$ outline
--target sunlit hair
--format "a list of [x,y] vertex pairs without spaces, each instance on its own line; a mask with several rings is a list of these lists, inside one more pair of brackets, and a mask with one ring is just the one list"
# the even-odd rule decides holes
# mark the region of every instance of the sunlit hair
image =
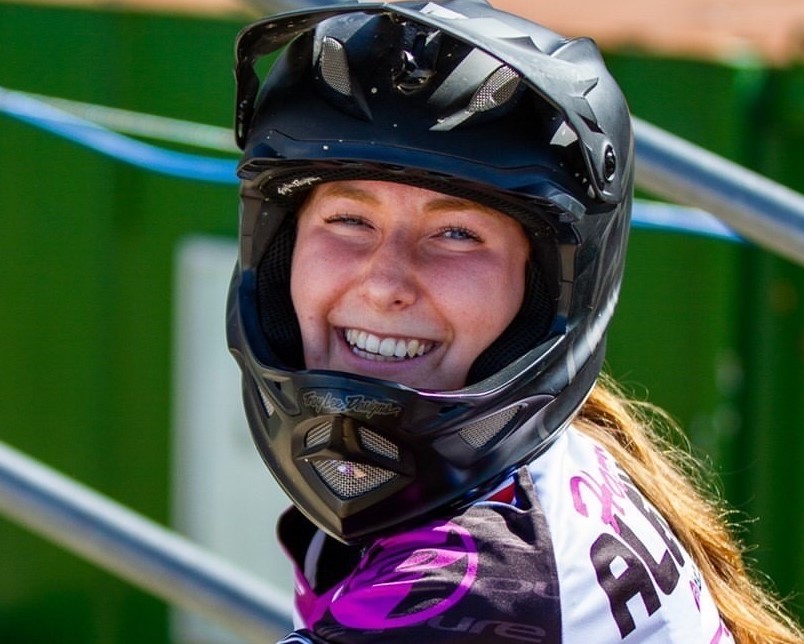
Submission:
[[601,378],[574,423],[580,430],[607,449],[642,492],[667,520],[676,535],[696,562],[726,624],[739,644],[802,644],[804,633],[786,613],[780,603],[746,567],[741,543],[735,538],[729,512],[719,498],[700,463],[689,454],[683,434],[666,414],[650,404],[631,400],[608,378]]

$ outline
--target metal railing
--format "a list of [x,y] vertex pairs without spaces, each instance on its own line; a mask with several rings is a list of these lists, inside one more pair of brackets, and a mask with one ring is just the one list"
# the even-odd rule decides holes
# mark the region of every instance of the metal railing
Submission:
[[192,542],[0,442],[0,511],[23,526],[97,565],[173,604],[213,619],[249,641],[264,642],[291,629],[290,607],[281,593],[262,581],[235,567]]
[[[5,445],[0,442],[0,510],[10,518],[58,544],[175,605],[209,616],[247,639],[264,642],[291,628],[290,608],[277,590],[231,565],[193,543]],[[709,211],[747,239],[804,265],[804,198],[797,193],[639,120],[634,123],[637,141],[637,185],[659,196]],[[91,141],[98,143],[106,128],[57,112],[24,115],[25,106],[38,105],[0,88],[0,110],[37,125],[46,120],[50,131],[79,140],[78,130],[89,132]],[[183,177],[192,172],[192,154],[167,162],[170,173],[180,166]],[[116,138],[112,144],[100,146],[109,155],[126,141],[113,132]],[[162,159],[155,150],[147,149],[148,159]],[[141,150],[126,150],[128,163]],[[213,173],[219,182],[221,166],[218,159]]]
[[747,239],[795,262],[804,265],[804,196],[794,191],[643,121],[634,119],[636,142],[636,180],[637,186],[659,197],[703,209],[714,215]]

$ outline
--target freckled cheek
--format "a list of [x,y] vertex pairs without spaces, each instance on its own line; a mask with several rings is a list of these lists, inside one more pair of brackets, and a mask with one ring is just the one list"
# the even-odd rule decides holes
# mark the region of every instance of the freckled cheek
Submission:
[[451,316],[457,326],[474,337],[474,341],[481,344],[488,344],[498,336],[510,323],[521,307],[524,295],[524,266],[518,265],[488,266],[475,271],[467,271],[465,275],[466,279],[453,286],[449,300],[453,303]]
[[328,362],[331,349],[326,319],[328,304],[324,299],[326,292],[325,286],[318,271],[308,269],[300,264],[292,268],[291,283],[291,297],[300,327],[305,364],[307,368],[328,368]]
[[518,265],[498,264],[494,264],[461,271],[461,280],[453,280],[450,290],[459,301],[471,302],[475,305],[480,304],[485,308],[500,307],[504,310],[514,309],[518,310],[522,300],[524,285],[524,267]]
[[326,323],[326,318],[340,292],[348,271],[344,262],[330,260],[324,250],[317,250],[313,246],[295,254],[291,269],[291,297],[303,331],[305,327],[323,327]]
[[301,254],[297,253],[294,257],[291,269],[291,298],[303,332],[320,314],[322,303],[322,295],[326,292],[326,288],[321,279],[326,275],[326,271],[320,270],[315,263],[308,261],[309,253]]

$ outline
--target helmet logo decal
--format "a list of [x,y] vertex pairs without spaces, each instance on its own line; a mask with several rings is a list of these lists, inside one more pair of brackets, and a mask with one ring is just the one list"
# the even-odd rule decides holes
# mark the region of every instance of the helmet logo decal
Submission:
[[309,176],[293,179],[293,180],[282,184],[277,187],[276,191],[279,195],[286,196],[296,190],[309,187],[322,180],[321,177],[315,176]]
[[[405,533],[378,540],[373,565],[357,571],[334,596],[330,610],[335,620],[348,627],[369,630],[407,627],[440,616],[458,604],[470,590],[477,578],[478,550],[472,535],[464,528],[451,522],[433,524]],[[433,596],[433,587],[444,590],[438,597]],[[437,578],[438,584],[427,583]],[[426,594],[426,600],[422,601],[421,594]]]
[[344,397],[340,397],[329,391],[323,394],[313,391],[308,391],[301,396],[303,404],[314,411],[317,415],[328,414],[342,414],[349,413],[358,414],[368,419],[374,416],[399,416],[402,411],[402,406],[392,400],[380,400],[362,395],[348,395]]

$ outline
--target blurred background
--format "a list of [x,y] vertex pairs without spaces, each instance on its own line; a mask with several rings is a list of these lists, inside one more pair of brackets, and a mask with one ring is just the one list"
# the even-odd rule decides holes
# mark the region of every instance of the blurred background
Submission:
[[[160,523],[172,527],[290,592],[289,572],[273,540],[273,519],[286,503],[251,446],[240,407],[238,373],[224,348],[224,302],[235,249],[237,194],[229,173],[237,156],[229,135],[233,102],[233,41],[239,29],[253,18],[294,4],[240,0],[0,1],[0,440],[34,457]],[[620,307],[610,334],[607,370],[642,397],[663,406],[685,427],[696,450],[712,464],[753,548],[751,557],[801,617],[804,610],[804,267],[752,245],[662,230],[634,230]],[[537,3],[532,0],[497,0],[494,5],[524,14],[566,35],[590,35],[597,40],[635,115],[802,192],[804,188],[804,7],[799,0],[700,0]],[[167,605],[0,516],[0,641],[7,643],[236,642],[236,638]],[[85,119],[126,135],[93,149]],[[185,154],[211,158],[206,167]]]

